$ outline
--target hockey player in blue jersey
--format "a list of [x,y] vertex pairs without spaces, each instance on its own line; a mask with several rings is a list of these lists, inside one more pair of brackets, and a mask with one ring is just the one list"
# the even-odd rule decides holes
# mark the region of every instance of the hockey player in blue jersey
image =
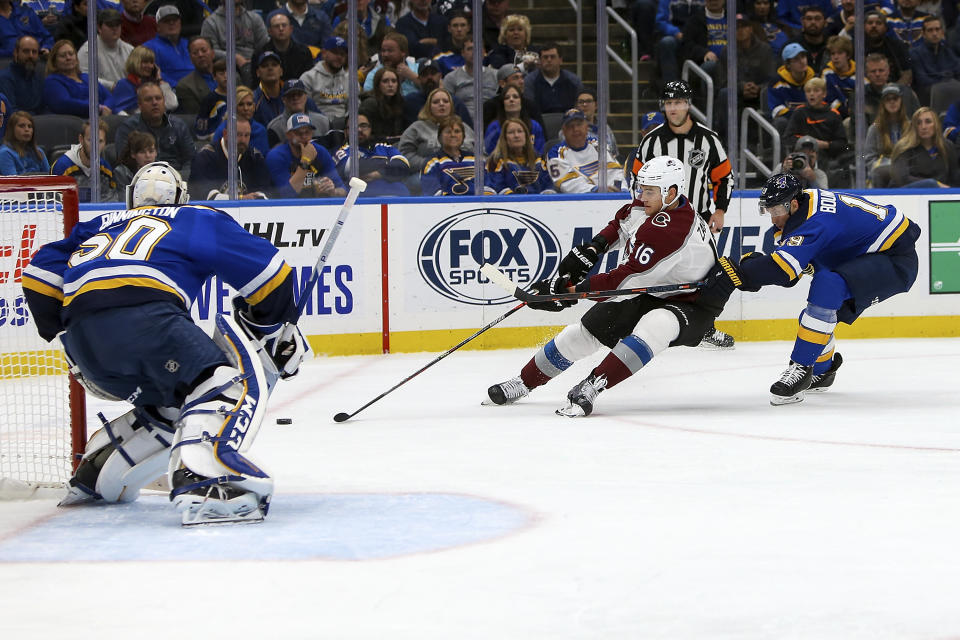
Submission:
[[813,273],[806,306],[800,316],[798,332],[789,365],[780,378],[771,388],[771,404],[778,405],[803,401],[806,391],[825,391],[833,382],[843,359],[834,349],[834,329],[839,321],[850,325],[870,306],[911,288],[919,272],[915,243],[920,234],[920,227],[891,205],[879,205],[856,195],[818,189],[804,189],[793,174],[777,174],[768,179],[760,194],[761,213],[769,214],[772,222],[779,230],[775,237],[778,247],[772,254],[750,253],[741,258],[739,268],[744,290],[756,290],[765,285],[793,286],[803,273]]
[[[248,233],[226,213],[209,207],[187,205],[186,186],[172,166],[159,161],[139,169],[127,191],[127,210],[109,212],[76,226],[68,238],[42,246],[23,273],[23,290],[41,336],[49,341],[61,337],[72,372],[88,391],[100,397],[131,402],[134,410],[107,423],[91,437],[62,505],[89,501],[128,502],[136,499],[142,487],[168,471],[173,500],[185,525],[263,520],[269,506],[273,482],[269,475],[241,453],[249,450],[265,411],[270,387],[277,378],[295,375],[308,348],[295,323],[292,271],[269,242]],[[212,339],[193,322],[189,310],[204,281],[214,274],[238,291],[233,318],[218,314]]]

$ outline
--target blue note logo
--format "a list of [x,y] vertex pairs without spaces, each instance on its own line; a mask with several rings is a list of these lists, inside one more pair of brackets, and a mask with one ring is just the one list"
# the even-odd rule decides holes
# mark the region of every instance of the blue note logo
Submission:
[[421,274],[430,287],[445,297],[462,303],[479,305],[500,304],[514,300],[511,296],[482,276],[479,271],[482,264],[491,262],[519,285],[524,286],[551,276],[558,266],[561,257],[559,241],[551,229],[530,215],[506,209],[482,208],[459,212],[441,221],[426,233],[418,249],[418,263]]

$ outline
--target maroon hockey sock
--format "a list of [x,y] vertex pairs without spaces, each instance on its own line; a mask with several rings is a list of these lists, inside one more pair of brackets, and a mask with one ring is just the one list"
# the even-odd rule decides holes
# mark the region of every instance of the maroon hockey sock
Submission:
[[552,378],[543,373],[537,366],[535,362],[535,358],[531,358],[529,362],[522,368],[520,376],[523,382],[528,389],[533,389],[549,382]]
[[630,369],[625,365],[621,359],[611,352],[604,359],[592,372],[596,376],[605,376],[607,380],[607,387],[608,389],[618,384],[632,375]]

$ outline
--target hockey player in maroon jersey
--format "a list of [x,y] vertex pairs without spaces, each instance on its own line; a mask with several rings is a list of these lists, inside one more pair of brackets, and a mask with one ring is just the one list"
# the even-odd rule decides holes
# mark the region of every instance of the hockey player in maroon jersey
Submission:
[[[561,261],[556,277],[536,283],[532,289],[537,293],[581,292],[675,284],[705,280],[712,284],[696,292],[682,291],[609,299],[592,306],[577,324],[569,325],[535,354],[516,377],[488,388],[490,402],[501,405],[513,403],[567,369],[574,361],[587,357],[604,346],[611,350],[587,378],[568,391],[568,405],[556,413],[570,417],[590,415],[597,394],[629,378],[668,346],[697,346],[706,330],[720,312],[734,288],[735,271],[718,262],[714,243],[706,222],[693,210],[684,195],[685,166],[675,158],[663,156],[650,159],[638,172],[631,187],[634,200],[620,209],[613,220],[588,244],[576,247]],[[585,277],[606,250],[623,247],[621,263],[611,271]],[[531,303],[530,307],[557,312],[574,302]]]

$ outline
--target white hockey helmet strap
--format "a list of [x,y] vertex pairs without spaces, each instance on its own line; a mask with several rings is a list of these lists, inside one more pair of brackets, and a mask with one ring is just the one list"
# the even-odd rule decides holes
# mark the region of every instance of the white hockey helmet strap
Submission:
[[[660,189],[662,202],[661,211],[674,204],[685,191],[686,171],[684,164],[678,159],[666,156],[658,156],[650,160],[642,166],[636,175],[632,189],[638,196],[642,186],[654,186]],[[670,186],[675,186],[677,190],[674,200],[667,201]]]
[[148,205],[179,205],[186,204],[189,200],[186,183],[182,179],[178,171],[168,163],[160,161],[146,164],[136,173],[125,191],[127,209]]

